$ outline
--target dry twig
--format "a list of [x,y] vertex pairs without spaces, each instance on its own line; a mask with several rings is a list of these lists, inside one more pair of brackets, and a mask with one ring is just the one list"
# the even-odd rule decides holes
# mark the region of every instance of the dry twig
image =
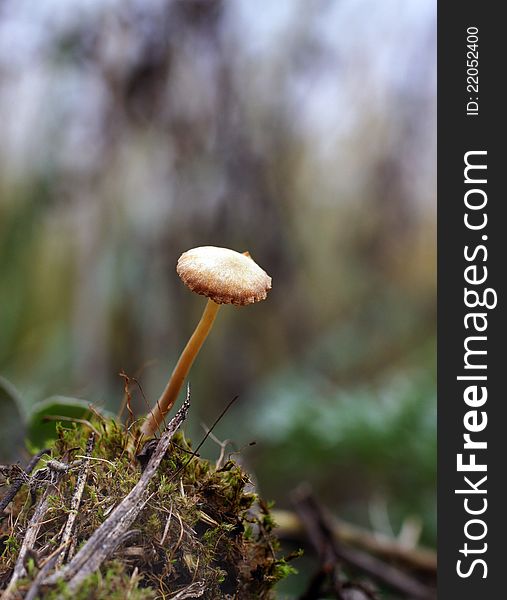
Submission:
[[[71,500],[69,513],[62,536],[61,543],[64,549],[56,559],[56,568],[62,564],[65,557],[65,549],[70,545],[68,552],[68,557],[71,558],[76,544],[72,542],[71,537],[77,515],[88,474],[90,461],[83,459],[78,476],[74,493]],[[85,452],[86,456],[91,456],[95,440],[95,433],[92,432],[88,439]]]
[[[357,585],[351,586],[336,578],[336,567],[340,560],[368,575],[373,579],[403,594],[405,598],[417,600],[432,600],[436,597],[434,592],[414,578],[394,567],[364,552],[344,545],[335,537],[328,517],[307,486],[302,486],[292,494],[295,508],[306,528],[310,540],[319,555],[322,564],[320,586],[324,581],[327,575],[331,575],[333,588],[337,598],[351,598],[351,592],[355,586],[355,597],[369,598],[375,597],[368,589],[359,589]],[[312,596],[307,593],[303,598],[307,599],[320,597],[317,595]],[[315,593],[319,592],[315,587]]]
[[[0,501],[0,517],[4,510],[8,505],[15,497],[18,492],[21,488],[24,482],[25,484],[28,478],[23,477],[19,477],[14,482]],[[30,475],[42,456],[45,454],[49,454],[49,449],[44,449],[39,452],[32,457],[24,471],[27,476]]]
[[59,557],[64,555],[65,545],[60,545],[47,559],[35,578],[26,595],[24,600],[35,600],[39,593],[40,587],[48,574],[55,566]]
[[33,550],[40,528],[45,523],[44,518],[49,506],[50,497],[53,493],[57,493],[57,485],[62,476],[79,463],[71,463],[70,465],[56,460],[50,460],[45,467],[36,472],[31,478],[24,473],[23,483],[29,483],[33,494],[39,487],[46,487],[37,505],[26,529],[22,544],[18,556],[11,578],[2,598],[3,600],[10,599],[13,595],[15,586],[18,580],[26,574],[25,560]]
[[170,422],[160,439],[154,452],[149,461],[138,482],[130,492],[93,534],[70,562],[62,568],[51,575],[45,580],[44,585],[54,584],[62,578],[68,581],[69,589],[76,589],[86,576],[97,570],[102,563],[115,549],[143,507],[147,499],[145,498],[148,486],[167,450],[172,438],[185,419],[190,405],[188,393],[186,400],[175,416]]
[[180,600],[197,598],[201,597],[204,593],[206,589],[205,582],[201,581],[193,583],[189,586],[172,597],[171,600]]
[[[355,546],[368,552],[390,561],[398,561],[409,568],[426,572],[434,576],[437,568],[437,559],[436,554],[433,550],[422,547],[409,548],[399,540],[391,538],[387,535],[375,533],[331,516],[330,523],[335,537],[345,544]],[[305,532],[304,525],[298,515],[291,511],[278,509],[272,511],[272,515],[278,526],[277,533],[280,538],[300,541]]]

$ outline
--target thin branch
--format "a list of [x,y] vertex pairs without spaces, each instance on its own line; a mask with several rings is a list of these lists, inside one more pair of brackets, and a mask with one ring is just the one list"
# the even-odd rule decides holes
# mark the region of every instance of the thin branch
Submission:
[[[71,543],[71,537],[75,521],[77,517],[78,511],[88,474],[90,465],[90,461],[84,459],[77,478],[76,486],[70,504],[70,509],[61,540],[64,550]],[[88,439],[85,451],[86,456],[91,456],[96,438],[95,433],[92,432]],[[59,567],[63,562],[66,552],[64,551],[56,558],[56,566]],[[71,558],[73,553],[71,546],[67,555]]]
[[172,438],[185,419],[190,405],[189,394],[185,401],[160,438],[156,448],[138,482],[130,492],[93,534],[69,563],[46,579],[45,584],[53,584],[62,578],[68,581],[69,590],[75,590],[85,577],[96,570],[102,563],[116,548],[124,535],[143,507],[147,499],[145,498],[148,487],[152,478],[155,474],[168,448]]
[[[13,500],[25,481],[21,477],[12,484],[6,493],[3,497],[0,502],[0,518],[2,513],[11,501]],[[38,463],[42,456],[50,453],[50,449],[44,449],[39,452],[32,457],[29,462],[24,471],[26,475],[30,475],[33,470]]]
[[324,565],[333,563],[333,554],[335,561],[342,561],[368,575],[377,581],[401,593],[407,598],[418,600],[432,600],[436,597],[435,592],[404,572],[366,553],[343,544],[335,537],[329,518],[323,509],[318,503],[307,486],[302,486],[293,493],[293,501],[296,509],[306,527],[312,542],[316,547]]
[[[437,562],[436,554],[432,549],[421,547],[409,548],[399,540],[391,538],[383,534],[376,533],[331,516],[330,521],[335,537],[343,543],[352,545],[388,560],[398,561],[415,570],[425,571],[434,576],[436,574]],[[278,527],[277,532],[279,537],[286,539],[295,539],[299,541],[305,533],[304,526],[297,514],[291,511],[276,509],[271,512]]]
[[160,546],[163,546],[168,533],[172,517],[172,503],[171,501],[171,506],[168,518],[167,517],[166,523],[160,543],[159,541]]
[[227,447],[232,441],[228,439],[222,441],[216,436],[210,430],[205,423],[200,423],[206,433],[210,438],[212,440],[220,447],[220,453],[219,457],[216,462],[216,469],[222,468],[224,463],[225,454]]
[[27,527],[14,569],[9,583],[2,597],[3,600],[9,600],[14,597],[14,589],[18,580],[26,574],[25,561],[27,554],[33,547],[35,543],[44,517],[49,505],[49,498],[51,494],[56,492],[56,488],[54,484],[50,484],[46,488],[37,505],[30,521]]
[[39,593],[40,586],[42,585],[43,581],[48,574],[55,566],[59,557],[63,556],[67,545],[60,545],[46,560],[36,576],[26,595],[24,600],[35,600]]
[[[226,406],[215,420],[195,450],[191,454],[187,461],[173,474],[169,480],[170,482],[174,481],[177,477],[189,464],[197,455],[198,457],[198,452],[208,438],[211,434],[216,426],[228,411],[234,403],[238,400],[239,396],[235,396]],[[190,392],[188,390],[187,394]]]
[[204,581],[199,581],[192,584],[186,588],[182,590],[175,595],[171,597],[171,600],[180,600],[198,598],[202,596],[206,590],[206,586]]

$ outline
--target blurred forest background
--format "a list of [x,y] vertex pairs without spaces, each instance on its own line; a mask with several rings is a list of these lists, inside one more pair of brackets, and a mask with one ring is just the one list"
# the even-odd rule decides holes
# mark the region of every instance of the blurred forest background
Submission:
[[[180,253],[197,245],[219,245],[247,251],[274,279],[267,301],[249,308],[224,308],[192,371],[192,436],[197,439],[235,394],[241,398],[216,429],[216,436],[232,440],[265,497],[288,509],[288,490],[308,480],[323,503],[344,519],[396,537],[407,519],[421,524],[424,544],[435,544],[436,426],[435,378],[436,130],[436,5],[422,0],[287,0],[251,2],[244,0],[2,0],[0,8],[0,373],[17,387],[26,413],[34,402],[56,394],[86,399],[117,413],[123,394],[122,369],[139,379],[150,405],[156,400],[205,303],[182,285],[174,270]],[[138,391],[134,403],[138,416],[148,409]],[[210,440],[203,452],[215,459],[220,448]]]

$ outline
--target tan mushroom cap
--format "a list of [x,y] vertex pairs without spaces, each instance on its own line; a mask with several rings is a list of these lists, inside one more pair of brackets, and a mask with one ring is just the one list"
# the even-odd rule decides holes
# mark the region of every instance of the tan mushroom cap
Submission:
[[209,298],[218,304],[226,304],[245,305],[257,302],[265,299],[271,287],[271,279],[264,270],[260,268],[250,256],[225,248],[210,246],[205,246],[192,249],[182,254],[178,261],[176,269],[178,274],[184,283],[193,291]]

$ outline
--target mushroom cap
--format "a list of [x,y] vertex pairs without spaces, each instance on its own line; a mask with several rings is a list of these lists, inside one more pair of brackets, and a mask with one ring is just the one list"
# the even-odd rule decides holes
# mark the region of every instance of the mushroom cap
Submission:
[[218,304],[226,304],[245,305],[266,299],[268,291],[271,287],[271,279],[264,270],[258,266],[248,253],[244,254],[225,248],[210,246],[204,246],[195,248],[183,253],[178,261],[176,269],[178,274],[187,287],[193,291],[209,298]]

